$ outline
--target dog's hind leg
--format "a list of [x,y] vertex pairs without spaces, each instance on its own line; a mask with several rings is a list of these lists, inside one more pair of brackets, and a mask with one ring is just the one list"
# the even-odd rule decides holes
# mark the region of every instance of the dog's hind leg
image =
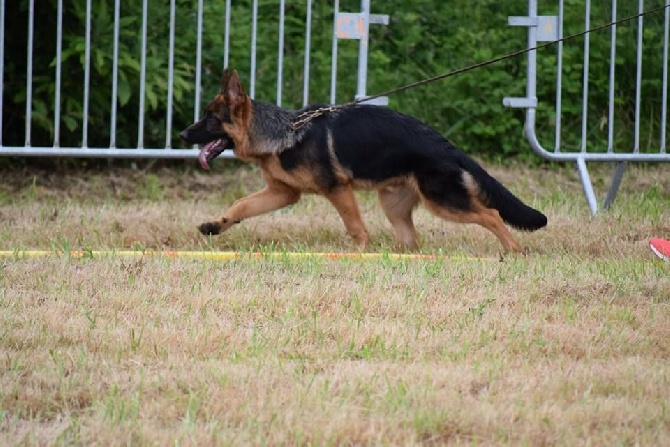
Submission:
[[348,186],[344,187],[340,187],[329,193],[326,193],[325,196],[331,203],[335,207],[344,223],[348,233],[359,245],[365,247],[369,241],[369,237],[368,232],[361,218],[359,208],[354,195],[352,188]]
[[499,240],[506,252],[523,252],[523,248],[515,239],[504,223],[498,211],[494,209],[485,207],[474,199],[470,210],[466,210],[450,211],[438,204],[432,201],[424,199],[424,203],[429,210],[436,215],[446,220],[461,223],[475,223],[491,231]]
[[506,226],[497,210],[490,208],[485,208],[483,207],[476,211],[466,213],[466,218],[472,222],[480,225],[495,234],[503,246],[503,247],[506,252],[514,251],[513,252],[521,253],[524,251],[521,245],[516,240]]
[[295,203],[300,199],[300,192],[283,184],[277,183],[267,185],[263,190],[238,200],[226,211],[222,217],[215,221],[201,224],[198,228],[202,234],[218,234],[226,230],[232,225],[240,222],[245,219],[276,210]]
[[479,197],[477,185],[471,174],[468,173],[452,163],[446,162],[441,164],[435,163],[422,166],[423,170],[417,178],[418,185],[423,203],[432,213],[446,220],[461,223],[475,223],[491,231],[499,240],[506,252],[510,251],[523,252],[522,248],[509,231],[499,213],[496,209],[488,207]]
[[395,235],[398,243],[408,249],[417,249],[417,237],[412,218],[412,212],[419,202],[420,198],[417,192],[410,185],[403,185],[401,186],[390,186],[382,188],[378,190],[378,198],[386,216],[394,228]]

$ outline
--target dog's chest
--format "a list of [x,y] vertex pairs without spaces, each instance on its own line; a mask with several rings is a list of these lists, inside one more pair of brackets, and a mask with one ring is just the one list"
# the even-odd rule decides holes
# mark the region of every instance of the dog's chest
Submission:
[[267,181],[279,181],[291,187],[303,192],[318,192],[322,189],[318,183],[313,170],[309,169],[305,166],[297,166],[286,169],[276,156],[271,156],[260,161],[260,166]]

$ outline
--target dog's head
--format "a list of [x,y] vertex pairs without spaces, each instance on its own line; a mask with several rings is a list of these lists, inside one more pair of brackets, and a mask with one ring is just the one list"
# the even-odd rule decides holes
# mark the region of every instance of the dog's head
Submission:
[[202,145],[198,159],[202,167],[207,170],[209,169],[209,162],[227,149],[235,149],[235,130],[236,126],[246,127],[244,121],[249,119],[249,109],[248,98],[241,85],[237,71],[225,69],[221,78],[221,86],[220,91],[212,101],[206,106],[203,118],[191,125],[180,133],[180,137],[188,144],[197,144]]

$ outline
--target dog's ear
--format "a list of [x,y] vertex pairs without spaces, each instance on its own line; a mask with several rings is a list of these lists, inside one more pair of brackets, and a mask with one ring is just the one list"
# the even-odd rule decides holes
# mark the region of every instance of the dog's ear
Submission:
[[235,108],[243,103],[245,99],[246,94],[241,84],[237,71],[233,70],[229,77],[226,92],[226,98],[231,108]]
[[227,91],[228,83],[232,74],[232,71],[227,68],[223,68],[222,74],[220,82],[220,92],[224,93]]

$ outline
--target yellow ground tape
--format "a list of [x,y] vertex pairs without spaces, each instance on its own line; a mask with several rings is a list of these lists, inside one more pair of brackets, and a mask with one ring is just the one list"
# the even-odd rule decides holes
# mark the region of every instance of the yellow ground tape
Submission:
[[245,252],[227,251],[223,252],[191,251],[158,251],[112,250],[74,251],[66,252],[42,250],[7,250],[0,252],[0,257],[25,258],[39,258],[59,256],[68,256],[74,258],[135,257],[148,257],[194,259],[225,261],[248,259],[257,259],[318,258],[336,260],[348,259],[355,260],[389,259],[398,260],[432,260],[441,259],[475,261],[485,261],[498,260],[493,258],[485,258],[405,253],[359,253],[337,252],[307,252],[303,253],[297,252]]

